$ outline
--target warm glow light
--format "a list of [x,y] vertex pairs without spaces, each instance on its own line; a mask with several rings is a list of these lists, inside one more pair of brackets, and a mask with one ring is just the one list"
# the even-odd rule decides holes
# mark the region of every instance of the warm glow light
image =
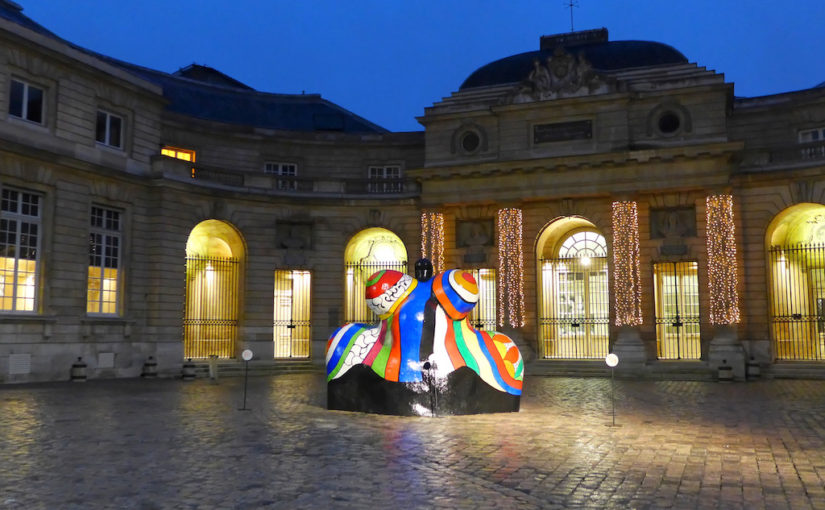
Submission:
[[444,218],[442,213],[436,212],[423,212],[421,215],[421,253],[423,258],[428,258],[433,265],[434,273],[442,272],[444,269]]
[[581,264],[585,267],[589,267],[591,264],[591,258],[588,256],[582,256],[580,259]]
[[614,304],[616,313],[615,324],[619,326],[627,325],[633,326],[642,324],[641,305],[640,264],[640,255],[637,205],[635,201],[613,202],[612,209],[613,241],[613,253],[615,280]]
[[715,324],[733,324],[739,322],[738,294],[737,289],[737,268],[733,206],[733,197],[729,195],[707,196],[707,239],[708,261],[708,282],[710,297],[710,323]]
[[161,150],[162,155],[190,162],[195,162],[196,157],[196,153],[192,150],[179,148],[170,146],[164,146]]
[[499,283],[498,288],[499,324],[503,326],[505,322],[514,327],[524,326],[523,258],[522,245],[522,210],[514,208],[498,210],[497,224],[499,266],[498,271]]
[[611,368],[613,368],[617,366],[619,362],[619,360],[618,356],[614,353],[611,353],[606,356],[605,361],[607,366]]

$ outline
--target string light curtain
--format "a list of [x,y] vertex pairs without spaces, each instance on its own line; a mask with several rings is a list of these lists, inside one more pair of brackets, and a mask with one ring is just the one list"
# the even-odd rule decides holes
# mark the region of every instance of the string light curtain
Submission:
[[422,257],[429,259],[433,266],[434,274],[444,270],[444,218],[442,213],[436,212],[423,212],[421,215],[421,251]]
[[498,257],[499,261],[498,272],[499,283],[498,288],[499,323],[502,327],[506,323],[513,327],[522,327],[524,323],[523,258],[522,245],[522,210],[515,208],[507,208],[498,210],[497,221],[498,245]]
[[622,201],[612,203],[613,253],[615,280],[614,306],[616,313],[615,322],[616,326],[634,326],[642,324],[641,305],[640,256],[637,205],[635,201]]
[[710,303],[710,323],[719,325],[739,323],[739,314],[737,284],[737,269],[733,207],[733,196],[725,194],[708,196],[706,200],[707,208],[707,240],[709,283]]

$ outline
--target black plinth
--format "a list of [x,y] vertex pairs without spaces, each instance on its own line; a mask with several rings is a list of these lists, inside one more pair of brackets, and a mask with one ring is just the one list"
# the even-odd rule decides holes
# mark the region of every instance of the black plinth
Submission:
[[496,390],[483,381],[473,370],[463,367],[449,374],[447,378],[430,384],[428,376],[423,383],[404,383],[387,381],[379,376],[370,368],[364,365],[356,365],[341,377],[328,382],[328,409],[406,416],[422,416],[457,415],[508,412],[518,412],[521,397]]

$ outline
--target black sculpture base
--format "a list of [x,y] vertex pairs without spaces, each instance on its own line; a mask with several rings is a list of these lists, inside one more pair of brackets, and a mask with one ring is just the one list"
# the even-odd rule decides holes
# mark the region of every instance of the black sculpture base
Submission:
[[328,409],[405,416],[423,416],[456,415],[509,412],[518,412],[521,397],[496,390],[483,381],[473,370],[463,367],[451,373],[446,379],[431,385],[426,383],[404,383],[387,381],[379,376],[370,368],[364,365],[357,365],[348,370],[343,376],[328,382]]

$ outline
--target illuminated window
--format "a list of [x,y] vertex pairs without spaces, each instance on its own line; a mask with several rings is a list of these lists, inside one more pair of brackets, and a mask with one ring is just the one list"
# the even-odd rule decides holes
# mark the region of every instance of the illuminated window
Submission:
[[271,162],[266,162],[264,168],[264,172],[268,174],[272,174],[279,177],[275,182],[276,189],[281,190],[297,190],[297,165],[293,163]]
[[162,155],[194,163],[196,160],[196,154],[194,150],[185,149],[168,146],[164,146],[161,151]]
[[40,196],[27,192],[3,188],[0,201],[0,310],[18,312],[34,312],[36,308],[37,283],[39,266],[39,246],[41,217],[40,210]]
[[310,324],[310,299],[311,275],[309,271],[297,270],[276,270],[274,286],[274,358],[308,358],[310,354],[311,331]]
[[41,124],[43,123],[44,103],[44,90],[19,79],[11,79],[9,113],[12,116]]
[[96,131],[96,141],[101,144],[116,148],[123,148],[122,137],[123,121],[122,117],[115,115],[105,111],[100,110],[97,112]]
[[657,343],[657,354],[660,359],[701,359],[698,275],[698,262],[665,262],[654,264],[654,277],[655,315]]
[[495,330],[497,319],[497,302],[496,269],[472,269],[467,271],[472,274],[477,283],[479,292],[479,300],[468,316],[468,320],[476,329],[487,330]]
[[368,189],[369,193],[397,193],[402,191],[401,170],[400,166],[371,166],[368,170],[368,179],[375,182],[369,182]]
[[118,275],[120,262],[121,228],[120,212],[114,210],[93,206],[91,210],[90,223],[89,248],[88,286],[87,295],[87,313],[92,314],[117,315],[118,311],[118,298],[119,294]]

